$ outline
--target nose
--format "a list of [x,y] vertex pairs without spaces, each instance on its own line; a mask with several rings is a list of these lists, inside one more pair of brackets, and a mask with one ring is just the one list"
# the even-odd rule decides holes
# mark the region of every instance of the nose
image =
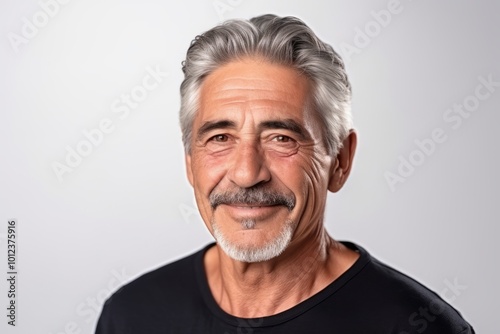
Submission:
[[254,142],[246,142],[244,143],[240,143],[234,151],[232,163],[228,172],[228,176],[231,182],[241,188],[249,188],[258,184],[268,182],[271,178],[271,174],[266,163],[265,157],[259,145]]

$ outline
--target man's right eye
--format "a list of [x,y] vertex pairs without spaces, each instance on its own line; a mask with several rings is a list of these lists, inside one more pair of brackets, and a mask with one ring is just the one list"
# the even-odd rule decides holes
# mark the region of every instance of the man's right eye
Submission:
[[223,134],[219,134],[217,135],[216,135],[210,138],[209,141],[222,142],[226,142],[228,140],[228,136]]

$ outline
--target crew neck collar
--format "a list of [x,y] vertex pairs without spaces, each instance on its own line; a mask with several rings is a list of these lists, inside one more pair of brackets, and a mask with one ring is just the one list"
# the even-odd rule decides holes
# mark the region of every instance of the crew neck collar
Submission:
[[204,256],[207,250],[216,244],[212,243],[200,250],[195,258],[195,273],[200,292],[207,307],[212,313],[216,317],[230,325],[242,328],[259,328],[273,326],[290,320],[305,312],[335,293],[350,281],[354,277],[371,261],[371,257],[367,251],[356,244],[346,241],[339,241],[345,246],[359,253],[359,257],[353,265],[337,278],[323,289],[300,303],[286,310],[274,315],[256,318],[242,318],[236,317],[222,310],[215,300],[210,290],[206,274],[204,268]]

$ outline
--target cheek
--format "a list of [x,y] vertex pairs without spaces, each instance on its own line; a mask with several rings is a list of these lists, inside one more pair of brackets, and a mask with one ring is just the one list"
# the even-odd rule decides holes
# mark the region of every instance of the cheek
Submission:
[[192,165],[192,170],[193,174],[194,184],[195,191],[200,192],[206,195],[217,185],[226,173],[226,164],[220,159],[215,158],[211,157],[207,157],[206,155],[197,154],[193,156]]
[[308,163],[301,159],[291,159],[283,159],[275,160],[269,164],[272,176],[274,179],[276,184],[281,184],[282,187],[293,193],[296,199],[296,208],[302,207],[308,200],[309,194],[314,186],[314,185],[310,176],[310,162]]
[[219,184],[225,173],[224,168],[224,163],[220,163],[199,155],[193,155],[192,163],[193,183],[194,194],[196,199],[197,205],[203,220],[209,229],[211,229],[210,224],[210,218],[212,214],[212,210],[208,198],[212,190]]
[[279,178],[281,182],[294,191],[298,191],[307,195],[311,190],[311,188],[321,191],[326,188],[326,184],[328,181],[328,159],[316,155],[309,152],[300,152],[290,157],[283,157],[279,158],[275,155],[270,158],[273,174]]

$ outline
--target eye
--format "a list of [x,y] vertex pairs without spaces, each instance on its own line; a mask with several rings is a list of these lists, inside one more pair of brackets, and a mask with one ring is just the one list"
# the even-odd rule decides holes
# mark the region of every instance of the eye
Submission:
[[287,136],[283,135],[279,135],[275,137],[274,136],[273,140],[279,142],[285,143],[293,141],[293,139]]
[[226,142],[228,140],[228,136],[223,134],[219,134],[217,135],[216,135],[210,138],[209,141],[222,142]]
[[274,152],[285,156],[293,154],[298,150],[299,146],[299,142],[292,137],[283,134],[273,133],[275,134],[270,134],[267,140],[264,144],[266,149],[270,152]]

